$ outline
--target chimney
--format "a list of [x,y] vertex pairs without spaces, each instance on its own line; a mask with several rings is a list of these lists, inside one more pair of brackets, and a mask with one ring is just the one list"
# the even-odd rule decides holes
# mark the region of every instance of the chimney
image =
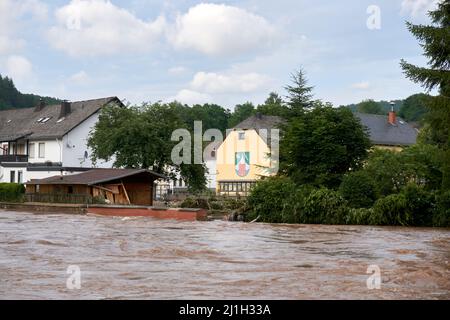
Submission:
[[46,104],[45,105],[45,100],[44,102],[43,98],[40,98],[39,103],[35,108],[34,111],[36,112],[40,111],[44,109]]
[[396,125],[396,112],[394,111],[394,107],[395,103],[393,102],[389,103],[391,104],[391,111],[389,113],[388,118],[388,122],[392,125]]
[[71,113],[71,103],[66,100],[63,100],[61,103],[61,108],[59,118],[61,118],[65,117],[69,114]]

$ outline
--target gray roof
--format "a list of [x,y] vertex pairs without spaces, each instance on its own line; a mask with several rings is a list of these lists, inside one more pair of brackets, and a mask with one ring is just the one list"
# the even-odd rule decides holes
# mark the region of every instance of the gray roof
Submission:
[[[271,131],[273,129],[278,129],[281,124],[285,123],[284,119],[278,116],[273,116],[257,114],[248,118],[231,129],[236,130],[247,130],[252,129],[256,130],[256,131],[269,147],[272,145],[272,138]],[[273,142],[279,141],[279,139],[275,139]],[[264,129],[268,131],[261,130],[259,130]]]
[[406,146],[415,144],[417,139],[418,132],[415,128],[398,116],[395,125],[389,124],[387,115],[379,115],[359,113],[354,113],[360,120],[363,125],[368,128],[371,142],[376,145],[399,146]]
[[233,128],[234,129],[240,129],[244,130],[253,129],[257,130],[262,129],[267,129],[269,130],[277,127],[284,122],[283,118],[282,118],[278,116],[258,115],[253,115],[240,123]]
[[[122,104],[117,97],[108,97],[99,99],[74,102],[71,103],[71,113],[66,116],[62,121],[58,122],[61,109],[61,104],[45,106],[41,111],[35,111],[35,108],[30,108],[6,110],[0,111],[0,142],[14,141],[20,138],[26,137],[33,140],[42,139],[49,139],[60,138],[69,132],[92,115],[98,111],[107,104],[114,101],[119,104]],[[42,124],[37,121],[42,118],[51,118],[46,122]]]
[[32,180],[26,184],[33,185],[58,184],[81,185],[93,185],[101,183],[105,183],[137,175],[144,176],[151,179],[166,178],[165,176],[149,170],[143,169],[93,169],[82,173],[70,175],[58,175],[42,179]]

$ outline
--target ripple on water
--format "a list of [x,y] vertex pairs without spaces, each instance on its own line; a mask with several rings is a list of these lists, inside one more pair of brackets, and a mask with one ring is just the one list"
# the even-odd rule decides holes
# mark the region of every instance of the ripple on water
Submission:
[[[327,299],[332,298],[355,299],[394,299],[399,297],[410,299],[450,299],[449,261],[450,257],[450,229],[438,229],[348,226],[250,224],[222,222],[188,222],[161,220],[148,218],[130,219],[84,216],[58,215],[36,215],[0,210],[0,294],[2,298],[124,299],[143,298],[160,299],[197,297],[203,299],[243,298],[290,299]],[[65,289],[68,265],[78,265],[81,270],[83,288],[75,293]],[[367,266],[377,264],[382,272],[382,290],[366,290]]]

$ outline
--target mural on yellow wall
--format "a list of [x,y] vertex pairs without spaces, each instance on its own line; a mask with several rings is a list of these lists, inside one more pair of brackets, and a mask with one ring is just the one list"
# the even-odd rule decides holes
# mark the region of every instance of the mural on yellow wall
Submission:
[[243,177],[247,176],[250,170],[250,153],[248,152],[236,152],[235,155],[235,169],[238,176]]

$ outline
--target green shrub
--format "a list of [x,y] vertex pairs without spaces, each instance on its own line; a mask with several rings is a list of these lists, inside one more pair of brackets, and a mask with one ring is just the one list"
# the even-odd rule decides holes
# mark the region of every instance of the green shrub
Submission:
[[323,188],[312,191],[308,197],[304,200],[304,204],[299,218],[305,223],[324,224],[345,224],[349,212],[349,208],[347,202],[338,192]]
[[209,209],[208,201],[206,199],[202,198],[193,198],[189,197],[185,199],[180,205],[181,208],[194,208]]
[[246,202],[244,199],[225,198],[222,205],[226,209],[232,210],[236,210],[241,208],[245,206]]
[[435,193],[426,191],[423,187],[420,187],[414,184],[408,184],[401,192],[405,197],[408,211],[412,219],[411,224],[417,226],[432,226],[433,214],[435,210]]
[[286,223],[307,223],[302,214],[303,212],[306,198],[310,195],[313,190],[317,190],[313,186],[309,185],[303,185],[298,188],[291,194],[286,196],[284,200],[283,208],[282,213],[282,221]]
[[224,208],[223,204],[221,202],[215,201],[214,202],[210,202],[211,208],[211,209],[216,210],[223,210]]
[[340,194],[346,199],[351,207],[356,208],[367,208],[372,206],[377,199],[377,190],[375,182],[365,171],[357,171],[345,175],[339,189]]
[[25,191],[25,188],[23,184],[11,183],[0,183],[0,201],[9,202],[22,202]]
[[286,203],[286,199],[296,192],[296,184],[286,177],[275,176],[259,181],[253,188],[247,200],[249,211],[247,218],[250,220],[260,216],[259,221],[264,222],[276,223],[285,222],[283,218],[283,210]]
[[346,220],[346,224],[353,225],[366,225],[370,224],[370,218],[373,214],[373,209],[371,208],[351,208],[347,216]]
[[438,227],[450,227],[450,191],[447,191],[437,196],[437,206],[434,212],[433,218],[432,221],[432,225]]
[[403,225],[401,226],[411,225],[412,221],[412,218],[408,210],[407,202],[406,198],[404,194],[392,194],[378,200],[375,204],[373,208],[373,213],[369,219],[369,223],[375,225]]

